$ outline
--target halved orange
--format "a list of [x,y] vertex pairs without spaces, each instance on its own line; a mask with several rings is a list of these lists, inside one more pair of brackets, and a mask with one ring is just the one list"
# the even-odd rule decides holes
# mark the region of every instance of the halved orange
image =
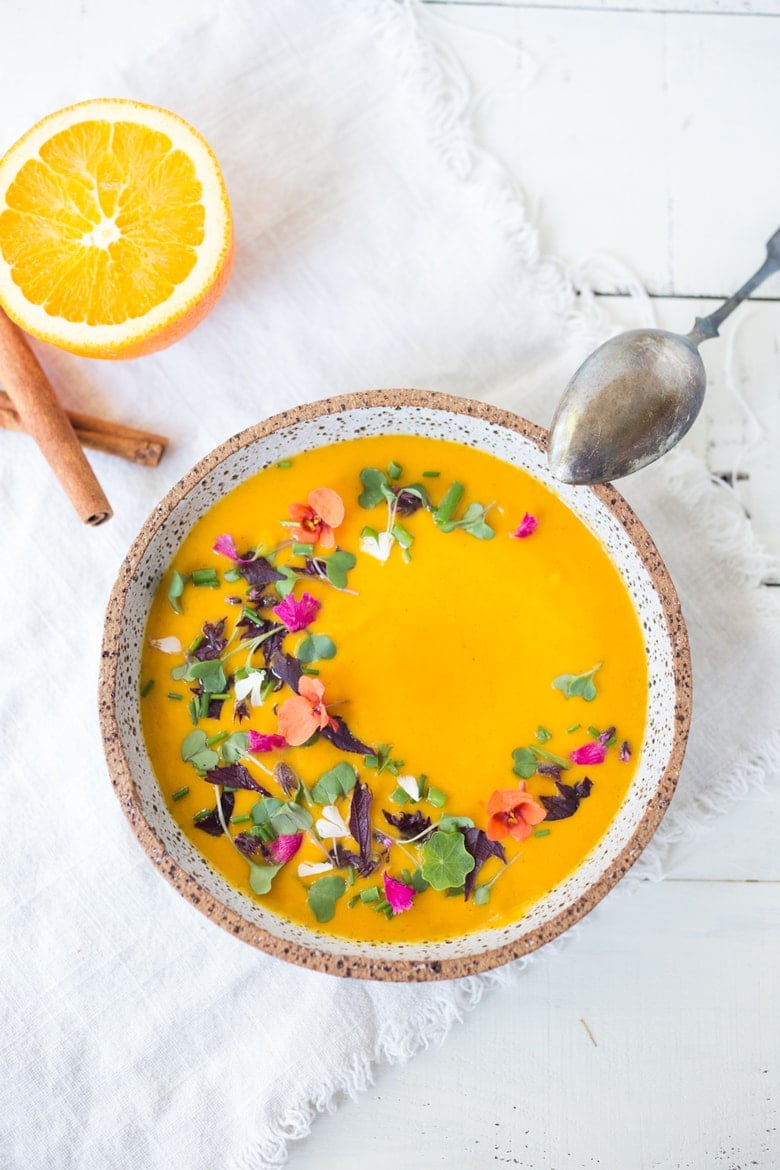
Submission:
[[55,112],[36,124],[0,159],[0,305],[27,333],[85,357],[124,358],[150,353],[177,340],[202,319],[220,295],[228,279],[233,253],[232,221],[226,188],[217,160],[205,140],[180,117],[164,109],[125,99],[95,99]]

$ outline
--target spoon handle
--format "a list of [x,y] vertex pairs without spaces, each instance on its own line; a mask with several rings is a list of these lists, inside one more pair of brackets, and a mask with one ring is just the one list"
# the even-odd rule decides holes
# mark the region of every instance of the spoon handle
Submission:
[[767,243],[767,257],[764,263],[740,289],[711,314],[704,318],[696,318],[693,329],[687,336],[697,347],[703,341],[719,336],[719,326],[764,280],[780,269],[780,229],[778,229]]

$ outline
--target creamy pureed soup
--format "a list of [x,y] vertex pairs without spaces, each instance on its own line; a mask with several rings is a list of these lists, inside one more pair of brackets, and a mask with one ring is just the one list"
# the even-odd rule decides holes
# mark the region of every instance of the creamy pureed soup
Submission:
[[495,457],[459,444],[407,435],[350,440],[284,460],[239,485],[196,523],[174,558],[151,607],[141,665],[141,706],[145,738],[154,770],[173,817],[206,858],[229,882],[279,915],[341,937],[414,942],[440,940],[512,922],[581,863],[605,833],[626,793],[642,741],[647,709],[647,670],[642,634],[627,589],[596,538],[541,482]]

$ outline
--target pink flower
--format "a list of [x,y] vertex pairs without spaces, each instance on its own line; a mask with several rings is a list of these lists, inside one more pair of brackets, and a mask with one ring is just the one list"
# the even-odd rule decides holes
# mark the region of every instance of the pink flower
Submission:
[[538,526],[538,520],[533,516],[527,512],[525,512],[523,519],[515,531],[509,535],[513,538],[520,539],[528,537],[534,533]]
[[292,594],[288,594],[279,605],[273,608],[272,612],[285,624],[290,632],[296,632],[306,628],[315,618],[321,606],[320,602],[305,591],[297,601]]
[[279,836],[267,846],[267,851],[268,855],[274,864],[283,865],[299,850],[303,837],[303,833],[298,833],[289,835],[283,834]]
[[233,537],[228,534],[223,534],[218,537],[213,546],[213,551],[227,557],[235,562],[247,563],[245,558],[243,558],[238,554]]
[[581,746],[570,753],[570,757],[573,762],[577,764],[588,765],[594,765],[603,763],[606,757],[607,751],[606,745],[598,741],[595,741]]
[[257,732],[253,730],[249,730],[248,735],[249,737],[248,748],[250,752],[254,752],[261,753],[273,751],[287,746],[287,742],[283,736],[274,733],[268,734]]
[[406,911],[412,907],[416,891],[412,888],[385,873],[383,877],[385,895],[394,915]]
[[631,750],[627,741],[623,741],[619,750],[619,760],[622,762],[629,762],[631,758]]

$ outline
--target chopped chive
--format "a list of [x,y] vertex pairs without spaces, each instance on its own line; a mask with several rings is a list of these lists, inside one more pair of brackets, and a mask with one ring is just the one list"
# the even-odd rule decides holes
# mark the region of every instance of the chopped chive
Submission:
[[194,654],[203,642],[203,636],[204,635],[200,634],[195,637],[191,643],[188,648],[188,654]]
[[172,795],[173,802],[178,801],[188,795],[190,790],[188,786],[183,786],[175,791]]
[[301,674],[309,676],[318,676],[320,672],[318,669],[307,665],[301,667]]
[[237,568],[233,567],[224,571],[223,574],[224,580],[227,582],[233,583],[242,579],[242,575]]
[[293,465],[293,459],[281,459],[276,464],[277,469],[290,469]]
[[581,728],[581,723],[575,723],[570,726],[566,729],[567,733],[571,733],[575,732]]
[[427,790],[426,800],[434,806],[434,807],[441,808],[446,804],[447,798],[446,794],[442,791],[430,785]]
[[380,898],[373,907],[376,912],[384,913],[387,909],[391,909],[390,904],[386,898]]
[[178,701],[182,701],[184,696],[182,694],[174,692],[167,692],[167,698],[171,700]]
[[397,804],[403,805],[409,802],[410,798],[406,790],[399,785],[395,789],[390,796],[390,800]]
[[349,886],[353,886],[355,882],[355,870],[353,866],[349,866],[347,873],[347,882]]
[[294,543],[292,547],[292,554],[295,556],[312,557],[314,550],[314,545],[310,543]]
[[598,729],[593,726],[589,726],[587,729],[589,734],[593,737],[597,739],[600,737],[601,733]]
[[251,820],[251,815],[247,813],[234,816],[230,817],[230,824],[236,824],[245,823]]
[[398,480],[402,473],[402,466],[394,460],[387,465],[387,474],[390,479],[394,480]]
[[435,478],[439,477],[441,473],[436,470],[427,470],[422,472],[422,476],[426,478]]
[[380,897],[380,893],[378,887],[374,886],[362,890],[359,895],[362,902],[369,903],[378,901]]
[[540,725],[535,733],[538,741],[541,745],[547,742],[552,738],[552,734],[548,729],[541,725]]
[[208,693],[204,692],[200,697],[199,702],[199,718],[208,718],[208,710],[210,697]]
[[193,822],[197,824],[211,816],[213,810],[207,809],[202,809],[193,815]]
[[153,688],[155,684],[155,680],[153,678],[149,678],[144,684],[140,691],[141,699],[147,696]]
[[229,736],[229,731],[224,730],[206,739],[206,746],[210,747],[221,742]]
[[548,828],[542,829],[535,829],[533,832],[534,837],[541,838],[551,834],[551,830]]
[[188,705],[188,709],[193,726],[197,726],[199,715],[199,704],[197,699],[193,698]]
[[605,746],[610,747],[614,745],[618,741],[614,735],[607,740]]
[[212,568],[196,569],[191,574],[192,583],[196,586],[202,586],[212,588],[219,588],[219,579],[216,570]]
[[455,482],[450,487],[446,493],[441,503],[435,512],[435,518],[437,523],[443,523],[451,520],[454,513],[463,495],[465,490],[462,484]]
[[222,692],[224,693],[211,694],[210,696],[211,700],[226,701],[231,697],[228,692]]
[[350,909],[354,908],[361,899],[359,894],[355,894],[350,898],[348,902],[348,906]]

